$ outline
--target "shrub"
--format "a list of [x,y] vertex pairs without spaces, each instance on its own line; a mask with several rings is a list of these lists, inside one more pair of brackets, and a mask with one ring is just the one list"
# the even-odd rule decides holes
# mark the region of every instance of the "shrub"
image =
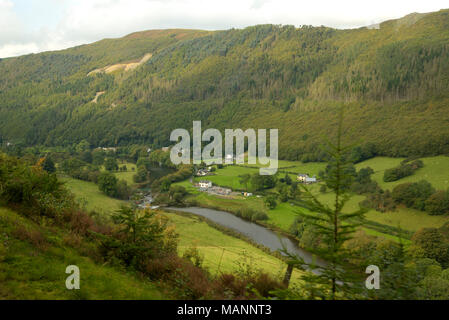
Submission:
[[22,241],[26,241],[28,242],[35,247],[41,250],[45,250],[48,246],[48,243],[44,236],[39,230],[35,229],[29,229],[22,225],[18,225],[14,230],[12,234],[14,237]]
[[118,166],[117,160],[113,158],[107,158],[104,163],[104,166],[107,171],[117,171],[119,167]]
[[413,244],[423,249],[426,258],[434,259],[445,266],[449,261],[449,244],[445,240],[443,235],[438,229],[432,228],[428,228],[417,231],[412,238]]
[[200,254],[200,253],[197,247],[191,247],[186,250],[183,255],[183,258],[188,260],[191,261],[194,266],[198,267],[202,267],[204,260],[204,256]]
[[111,173],[107,172],[104,172],[100,174],[98,178],[98,182],[99,190],[111,197],[115,197],[117,193],[117,185],[118,181],[116,177]]
[[262,212],[259,212],[249,208],[243,208],[238,210],[237,209],[236,214],[237,216],[248,221],[252,221],[253,222],[267,220],[269,218],[266,213]]
[[417,183],[411,183],[403,184],[399,185],[393,189],[392,196],[397,203],[401,203],[405,205],[410,208],[413,208],[419,210],[424,210],[426,201],[435,191],[429,182],[423,180]]
[[360,203],[361,207],[370,208],[383,213],[390,211],[394,211],[396,208],[396,204],[389,190],[384,191],[379,189],[375,193],[369,194],[365,200]]
[[422,161],[421,160],[417,160],[410,162],[409,161],[411,160],[404,160],[399,167],[391,169],[386,170],[384,174],[384,181],[387,182],[391,182],[399,180],[405,177],[413,175],[415,171],[423,167],[424,165]]
[[256,212],[253,216],[253,221],[265,221],[269,219],[268,215],[264,212],[261,212],[260,211]]
[[430,196],[426,201],[425,206],[425,210],[430,213],[428,214],[435,215],[441,215],[448,214],[449,212],[449,190],[445,191],[439,191]]
[[180,299],[195,300],[203,298],[208,298],[212,294],[211,289],[211,281],[209,275],[202,269],[192,264],[191,261],[181,258],[174,254],[150,260],[145,263],[145,274],[154,280],[162,280],[171,285],[172,288],[175,288],[176,294]]
[[269,196],[267,197],[266,197],[264,201],[266,206],[268,207],[266,208],[272,209],[272,210],[276,208],[277,206],[277,202],[275,197],[273,196]]

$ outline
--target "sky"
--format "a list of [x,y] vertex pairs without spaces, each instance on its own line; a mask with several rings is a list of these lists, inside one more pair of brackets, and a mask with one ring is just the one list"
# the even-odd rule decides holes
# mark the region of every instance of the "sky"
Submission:
[[336,28],[354,28],[378,23],[390,19],[398,18],[413,12],[430,12],[449,7],[449,0],[374,0],[370,1],[354,0],[324,0],[318,1],[286,0],[115,0],[0,0],[0,58],[52,50],[58,50],[107,38],[121,37],[133,32],[154,29],[178,28],[216,30],[245,27],[258,24],[309,25],[319,26],[323,25]]

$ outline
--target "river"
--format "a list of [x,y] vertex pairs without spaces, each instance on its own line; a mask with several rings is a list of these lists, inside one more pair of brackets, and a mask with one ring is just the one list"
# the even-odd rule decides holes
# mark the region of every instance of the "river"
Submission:
[[[302,249],[293,241],[288,237],[280,235],[269,229],[254,223],[242,219],[230,213],[206,208],[192,207],[190,208],[167,208],[171,210],[190,213],[199,216],[203,217],[219,225],[232,230],[243,235],[256,243],[269,249],[273,252],[281,250],[285,247],[289,253],[299,257],[309,264],[313,262],[320,266],[324,266],[325,262],[310,253]],[[285,255],[282,251],[281,254]]]

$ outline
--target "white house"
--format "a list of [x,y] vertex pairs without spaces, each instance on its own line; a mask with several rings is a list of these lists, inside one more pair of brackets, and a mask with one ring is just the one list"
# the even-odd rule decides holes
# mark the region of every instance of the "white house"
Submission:
[[200,181],[199,184],[200,188],[205,189],[213,188],[212,187],[213,185],[211,181],[210,181],[202,180],[204,181]]
[[299,174],[298,177],[298,181],[305,184],[313,184],[318,182],[318,181],[316,177],[317,176],[311,177],[307,174]]
[[312,184],[317,183],[317,179],[315,176],[311,178],[310,177],[306,178],[306,179],[305,183],[308,184]]

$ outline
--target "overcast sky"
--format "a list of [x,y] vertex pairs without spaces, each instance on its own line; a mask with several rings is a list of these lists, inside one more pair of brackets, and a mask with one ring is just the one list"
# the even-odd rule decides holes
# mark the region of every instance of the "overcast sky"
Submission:
[[449,0],[374,0],[370,1],[354,0],[323,0],[319,1],[285,0],[110,0],[0,0],[0,58],[51,50],[61,49],[110,37],[120,37],[133,32],[151,29],[181,28],[214,30],[245,27],[250,25],[270,23],[274,24],[307,25],[324,25],[337,28],[351,28],[369,25],[393,18],[398,18],[413,12],[430,12],[449,7]]

